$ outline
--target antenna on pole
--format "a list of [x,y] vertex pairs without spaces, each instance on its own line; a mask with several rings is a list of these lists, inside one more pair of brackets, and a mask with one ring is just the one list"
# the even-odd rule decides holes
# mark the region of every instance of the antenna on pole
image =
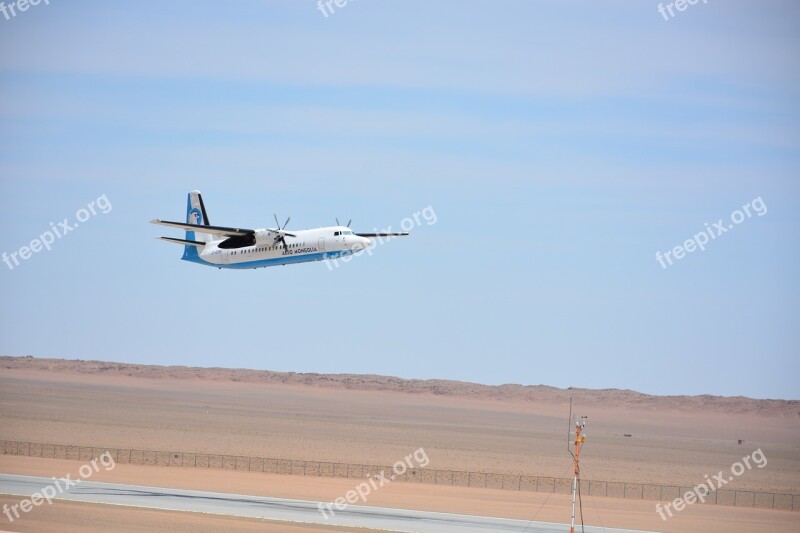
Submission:
[[[576,494],[580,494],[579,484],[580,479],[579,455],[586,437],[584,432],[587,416],[575,417],[575,429],[574,454],[571,448],[571,433],[568,433],[568,450],[573,457],[574,467],[574,473],[572,491],[572,503],[571,526],[570,533],[575,533],[575,518]],[[569,424],[572,425],[572,397],[570,400],[570,417]],[[583,532],[582,499],[581,501],[581,527]]]

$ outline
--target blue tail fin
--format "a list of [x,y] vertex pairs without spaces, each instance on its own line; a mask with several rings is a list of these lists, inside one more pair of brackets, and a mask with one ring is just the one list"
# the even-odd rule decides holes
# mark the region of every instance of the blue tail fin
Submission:
[[[209,225],[206,215],[200,192],[195,190],[188,194],[187,202],[186,223],[194,225]],[[184,249],[184,253],[182,259],[192,261],[199,259],[199,255],[196,246],[188,245]],[[185,239],[189,241],[194,241],[201,240],[205,243],[205,236],[201,239],[197,239],[194,231],[187,230]]]

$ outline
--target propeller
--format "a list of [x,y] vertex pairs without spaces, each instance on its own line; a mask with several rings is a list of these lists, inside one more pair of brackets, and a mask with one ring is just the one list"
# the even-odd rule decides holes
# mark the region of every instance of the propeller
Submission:
[[[352,220],[351,218],[346,225],[346,227],[350,227]],[[340,226],[342,225],[340,223],[337,217],[336,219],[337,225]]]
[[285,236],[295,237],[297,235],[284,231],[290,220],[289,216],[283,226],[281,226],[277,218],[277,214],[274,214],[276,225],[276,230],[271,230],[278,234],[274,239],[273,244],[283,243],[282,244],[286,252],[288,248],[285,238]]

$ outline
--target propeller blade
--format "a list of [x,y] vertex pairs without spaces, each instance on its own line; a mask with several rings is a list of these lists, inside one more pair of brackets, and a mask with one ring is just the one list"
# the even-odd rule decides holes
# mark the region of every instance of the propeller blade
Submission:
[[334,220],[336,220],[337,226],[341,226],[340,222],[339,221],[338,217]]
[[350,219],[347,224],[346,226],[349,228],[351,224],[352,220],[353,219]]
[[285,223],[282,227],[279,222],[276,214],[273,214],[276,224],[276,230],[271,230],[278,234],[275,238],[275,243],[279,242],[282,235],[288,235],[292,237],[297,237],[294,234],[285,232],[284,230],[288,225],[288,224],[292,217],[288,217]]

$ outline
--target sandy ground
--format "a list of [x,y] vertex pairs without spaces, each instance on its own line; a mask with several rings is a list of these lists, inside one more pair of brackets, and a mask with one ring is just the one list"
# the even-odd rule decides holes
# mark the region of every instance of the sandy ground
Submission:
[[[570,477],[571,461],[566,449],[568,403],[503,399],[476,399],[424,393],[385,392],[293,385],[126,376],[115,373],[79,373],[66,369],[3,368],[0,372],[0,438],[49,443],[150,449],[366,464],[391,464],[423,446],[433,469]],[[666,407],[658,412],[609,400],[610,408],[576,401],[575,411],[589,416],[582,466],[584,479],[649,483],[696,485],[760,447],[768,461],[767,467],[748,470],[728,488],[774,492],[800,492],[800,420],[778,405],[774,411],[751,406],[747,414],[716,412],[694,407],[677,410]]]
[[[760,447],[768,461],[764,468],[751,468],[725,488],[800,493],[800,402],[704,397],[662,398],[625,391],[566,391],[545,387],[491,387],[453,382],[413,382],[375,376],[323,376],[212,369],[194,369],[0,357],[0,439],[92,446],[134,448],[366,464],[391,464],[422,446],[430,460],[428,468],[564,477],[571,475],[571,459],[566,450],[568,397],[575,395],[575,413],[590,416],[582,463],[583,479],[694,486]],[[563,522],[569,519],[569,496],[395,482],[369,498],[372,505]],[[584,496],[584,514],[589,524],[663,531],[800,531],[799,513],[695,505],[663,523],[650,502]],[[115,471],[97,475],[97,480],[330,501],[353,487],[356,480],[179,468],[118,465]],[[70,461],[0,456],[0,471],[36,475],[64,475],[80,466]],[[110,522],[125,524],[141,511],[89,506],[92,516],[97,507]],[[65,521],[79,529],[86,505],[58,504]],[[172,519],[173,513],[147,512],[150,520]],[[212,522],[191,522],[198,517],[182,516],[186,528]],[[247,530],[251,521],[238,521],[227,528]],[[42,530],[49,527],[43,515]]]
[[[669,533],[702,531],[708,533],[800,532],[799,513],[791,512],[699,505],[690,506],[664,522],[655,511],[653,502],[583,496],[584,517],[587,524],[640,529]],[[220,471],[132,465],[117,465],[113,470],[96,472],[90,479],[96,481],[135,484],[323,501],[330,501],[354,487],[356,480],[294,476],[228,471]],[[550,522],[569,522],[570,496],[483,489],[399,483],[392,483],[369,496],[368,505],[503,517]],[[208,528],[223,522],[223,518],[187,513],[169,513],[116,508],[103,512],[104,519],[138,524],[157,524],[159,520],[177,520],[178,525],[189,527],[196,524]],[[71,473],[74,479],[82,462],[76,461],[6,456],[0,456],[0,472],[51,477]],[[71,524],[86,526],[85,531],[101,531],[100,526],[94,527],[95,512],[108,506],[94,505],[68,509],[63,515],[56,513],[55,517]],[[254,521],[236,519],[225,528],[248,531]],[[40,513],[38,508],[24,517],[25,521]],[[45,531],[37,526],[29,530]]]

